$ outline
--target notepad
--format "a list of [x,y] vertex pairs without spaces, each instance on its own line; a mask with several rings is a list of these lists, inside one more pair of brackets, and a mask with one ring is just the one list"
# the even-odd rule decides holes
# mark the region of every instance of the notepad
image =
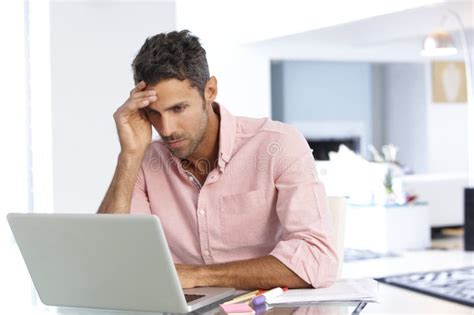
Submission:
[[220,307],[228,314],[237,314],[241,315],[248,314],[255,314],[255,311],[246,303],[240,303],[236,304],[221,304]]
[[267,304],[276,306],[282,304],[288,304],[330,302],[360,301],[371,302],[377,302],[378,284],[375,280],[367,278],[362,279],[342,279],[337,281],[331,286],[327,288],[309,289],[295,289],[289,290],[279,297],[272,298],[267,300]]

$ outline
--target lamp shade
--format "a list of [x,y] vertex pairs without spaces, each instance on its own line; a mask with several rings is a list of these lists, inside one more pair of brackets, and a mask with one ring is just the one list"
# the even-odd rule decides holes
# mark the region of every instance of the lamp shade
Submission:
[[425,38],[421,54],[425,56],[445,56],[454,55],[458,52],[454,44],[453,38],[448,32],[444,31],[436,31],[431,33]]

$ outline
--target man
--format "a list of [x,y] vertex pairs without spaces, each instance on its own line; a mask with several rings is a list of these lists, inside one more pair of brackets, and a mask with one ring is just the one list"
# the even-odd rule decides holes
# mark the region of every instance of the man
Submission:
[[[205,52],[198,39],[186,31],[159,34],[147,39],[132,64],[136,86],[127,100],[114,114],[121,147],[114,177],[99,209],[99,213],[145,213],[160,216],[183,288],[210,286],[234,287],[243,289],[285,286],[292,288],[327,286],[334,282],[338,263],[333,244],[332,223],[323,186],[316,178],[311,150],[300,133],[293,127],[266,119],[235,117],[215,101],[218,92],[216,77],[210,77]],[[161,139],[152,142],[152,127],[160,134]]]

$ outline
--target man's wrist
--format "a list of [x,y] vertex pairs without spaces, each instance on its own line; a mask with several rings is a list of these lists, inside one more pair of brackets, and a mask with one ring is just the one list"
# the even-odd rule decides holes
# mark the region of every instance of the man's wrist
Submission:
[[141,163],[144,157],[144,154],[145,152],[134,153],[121,151],[118,158],[119,162],[123,163],[126,165],[142,164]]
[[213,274],[212,270],[213,270],[211,266],[205,265],[196,265],[194,270],[195,276],[196,286],[214,286],[218,282],[214,275]]

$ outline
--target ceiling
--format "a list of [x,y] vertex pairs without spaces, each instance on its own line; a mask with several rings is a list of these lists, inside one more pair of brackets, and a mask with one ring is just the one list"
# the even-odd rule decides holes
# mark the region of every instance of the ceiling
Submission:
[[[443,3],[411,9],[403,11],[364,19],[335,26],[316,29],[295,34],[252,43],[251,46],[265,52],[271,59],[284,60],[331,60],[354,61],[389,62],[397,61],[404,62],[421,62],[425,60],[419,53],[423,40],[428,33],[442,27],[453,32],[457,46],[461,48],[459,26],[452,12],[456,13],[461,19],[467,32],[468,40],[473,48],[473,38],[474,18],[473,3],[469,1],[448,1]],[[462,58],[461,54],[456,58]]]

